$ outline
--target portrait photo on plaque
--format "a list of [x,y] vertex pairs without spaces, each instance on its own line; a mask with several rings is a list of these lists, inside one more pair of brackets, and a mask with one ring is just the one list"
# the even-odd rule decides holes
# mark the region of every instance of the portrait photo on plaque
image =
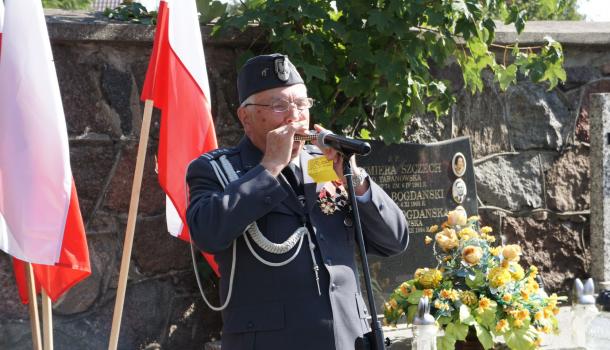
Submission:
[[457,177],[461,177],[465,174],[466,170],[466,162],[465,155],[460,152],[458,152],[454,154],[452,161],[452,168],[453,172]]
[[455,202],[459,204],[463,203],[464,199],[466,198],[467,192],[467,187],[465,182],[461,178],[457,178],[459,179],[455,180],[452,186],[452,197]]

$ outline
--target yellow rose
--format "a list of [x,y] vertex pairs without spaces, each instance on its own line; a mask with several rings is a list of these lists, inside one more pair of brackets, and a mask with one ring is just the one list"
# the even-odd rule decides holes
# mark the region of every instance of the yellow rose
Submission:
[[416,270],[415,275],[415,279],[421,284],[423,288],[436,288],[440,283],[442,279],[442,274],[439,270],[435,269],[423,268],[422,270],[421,268]]
[[423,296],[428,297],[428,299],[430,299],[434,296],[433,295],[434,290],[432,289],[424,289],[423,292]]
[[517,263],[514,263],[510,265],[510,271],[512,278],[514,281],[518,281],[524,278],[525,273],[523,268]]
[[496,246],[498,247],[493,247],[489,248],[489,252],[494,256],[499,256],[500,252],[501,254],[502,247],[500,246]]
[[532,267],[531,265],[529,269],[530,271],[530,277],[535,278],[538,274],[538,268],[536,266],[532,265]]
[[507,303],[511,301],[512,300],[512,296],[509,294],[505,294],[502,296],[502,300]]
[[452,289],[442,289],[440,293],[440,297],[443,299],[448,299],[454,301],[458,299],[459,297],[458,293],[456,290]]
[[442,232],[437,233],[435,237],[437,243],[444,251],[448,251],[458,246],[459,242],[455,230],[448,228],[444,228]]
[[438,225],[433,225],[428,229],[428,233],[434,233],[438,231]]
[[405,298],[409,296],[410,292],[410,290],[409,285],[405,282],[404,282],[400,285],[399,290],[399,294],[403,297]]
[[472,222],[478,221],[480,220],[479,216],[472,216],[468,218],[467,221]]
[[463,229],[458,233],[459,238],[465,241],[479,237],[478,233],[472,229],[468,227]]
[[493,230],[491,227],[487,226],[483,226],[481,229],[481,233],[488,234],[494,231]]
[[529,318],[530,314],[528,310],[526,309],[522,309],[517,311],[514,317],[518,320],[525,320]]
[[436,300],[434,303],[435,308],[441,310],[448,310],[449,308],[449,304],[445,302],[439,301],[441,300]]
[[488,277],[490,284],[493,288],[497,288],[502,286],[509,282],[511,279],[511,275],[508,269],[501,267],[495,267],[489,272]]
[[427,235],[426,234],[425,239],[424,241],[426,245],[428,245],[433,241],[431,237]]
[[458,206],[454,210],[449,212],[448,215],[448,224],[452,226],[458,225],[461,226],[465,226],[467,222],[467,215],[465,210],[462,206]]
[[466,246],[463,250],[462,255],[462,259],[471,266],[477,265],[480,261],[481,258],[483,254],[483,252],[481,248],[477,246]]
[[462,291],[460,294],[460,298],[461,300],[465,305],[472,306],[476,305],[478,303],[478,299],[475,293],[471,291]]
[[521,328],[523,325],[523,321],[519,320],[514,320],[513,324],[515,328]]
[[479,306],[477,310],[479,313],[483,313],[486,310],[491,306],[491,300],[486,297],[481,297],[479,301]]
[[498,321],[495,328],[497,333],[503,333],[509,330],[510,328],[508,321],[506,319],[502,319]]
[[542,311],[537,311],[535,314],[534,318],[539,321],[543,319],[544,317],[545,319],[544,315],[544,312]]
[[542,331],[546,334],[552,333],[551,332],[552,329],[551,329],[550,325],[546,324],[543,327]]
[[520,258],[521,252],[522,254],[521,247],[518,245],[507,245],[503,247],[502,254],[504,258],[505,259],[512,262],[518,262]]
[[488,242],[490,243],[494,243],[496,240],[496,238],[494,236],[485,234],[485,235],[484,239]]

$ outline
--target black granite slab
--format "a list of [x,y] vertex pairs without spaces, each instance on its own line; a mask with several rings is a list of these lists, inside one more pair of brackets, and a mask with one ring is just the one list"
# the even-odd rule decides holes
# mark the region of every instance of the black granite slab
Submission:
[[[384,189],[403,211],[409,223],[410,241],[406,251],[397,256],[386,258],[369,255],[369,263],[379,311],[381,301],[389,295],[399,283],[412,277],[416,269],[422,267],[435,267],[437,263],[432,254],[432,246],[424,243],[425,235],[434,236],[427,232],[429,227],[435,224],[439,225],[446,220],[446,213],[461,204],[470,215],[477,215],[477,203],[476,188],[470,141],[467,136],[430,144],[417,144],[413,143],[386,145],[382,142],[372,141],[372,151],[368,156],[358,158],[358,165],[364,167],[372,178]],[[467,193],[459,199],[460,203],[453,198],[453,187],[466,188]],[[461,154],[466,166],[462,169],[454,165]],[[459,186],[456,182],[464,181]]]

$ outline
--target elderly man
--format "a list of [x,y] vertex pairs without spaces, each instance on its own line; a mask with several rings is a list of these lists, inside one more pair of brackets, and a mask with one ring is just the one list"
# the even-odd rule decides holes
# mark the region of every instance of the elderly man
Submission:
[[[245,63],[238,75],[238,89],[240,104],[237,113],[246,134],[236,147],[219,149],[203,155],[190,164],[187,177],[191,195],[187,216],[192,239],[201,250],[214,254],[221,273],[220,297],[223,320],[222,350],[249,349],[285,349],[298,350],[353,349],[360,338],[370,330],[368,312],[360,291],[357,263],[354,256],[355,238],[349,205],[346,201],[342,156],[334,150],[305,146],[303,141],[295,141],[294,135],[306,134],[309,128],[309,109],[313,103],[298,72],[286,56],[275,54],[254,57]],[[353,179],[368,253],[387,256],[404,251],[408,242],[408,226],[402,212],[381,188],[371,180],[361,168],[355,168]],[[339,180],[316,184],[307,169],[311,159],[324,156],[330,160]]]

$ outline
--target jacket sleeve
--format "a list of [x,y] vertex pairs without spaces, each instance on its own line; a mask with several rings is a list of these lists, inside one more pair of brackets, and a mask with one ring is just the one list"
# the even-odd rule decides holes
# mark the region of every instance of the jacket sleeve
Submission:
[[287,194],[276,178],[260,165],[253,168],[240,178],[229,184],[223,189],[215,174],[210,162],[204,158],[199,158],[190,164],[187,174],[187,182],[189,187],[190,199],[186,217],[192,239],[198,248],[209,253],[215,253],[227,249],[231,244],[233,240],[240,236],[248,225],[268,213],[271,209],[285,198]]
[[365,202],[359,202],[358,206],[362,224],[363,232],[367,253],[383,256],[389,256],[397,254],[403,251],[408,247],[409,237],[408,223],[402,211],[380,186],[369,178],[370,184],[371,197],[369,201]]

